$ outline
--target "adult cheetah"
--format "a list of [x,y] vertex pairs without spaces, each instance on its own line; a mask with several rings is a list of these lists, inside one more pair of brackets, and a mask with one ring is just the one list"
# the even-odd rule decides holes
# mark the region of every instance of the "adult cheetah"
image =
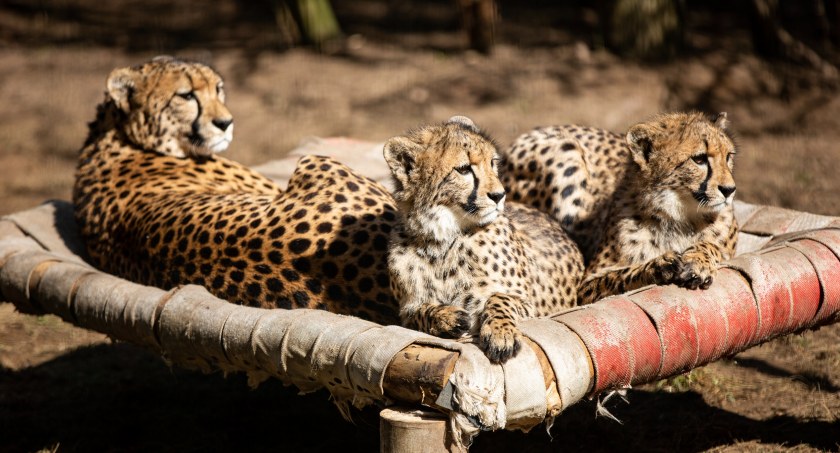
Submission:
[[80,154],[73,194],[76,219],[93,264],[108,272],[141,283],[167,288],[189,283],[203,285],[212,293],[231,302],[253,306],[285,308],[319,308],[369,319],[381,323],[398,323],[397,306],[390,289],[386,255],[387,238],[397,217],[392,198],[382,186],[325,157],[302,157],[285,191],[263,176],[215,154],[225,149],[232,138],[233,118],[225,106],[222,77],[206,65],[169,58],[157,58],[142,65],[114,70],[108,78],[106,94]]

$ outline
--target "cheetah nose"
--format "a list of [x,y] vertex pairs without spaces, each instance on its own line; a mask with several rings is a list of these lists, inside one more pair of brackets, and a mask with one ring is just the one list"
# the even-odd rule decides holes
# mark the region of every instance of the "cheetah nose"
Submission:
[[496,203],[498,204],[505,196],[505,192],[497,192],[495,193],[488,193],[488,197]]
[[222,131],[226,131],[229,126],[233,123],[233,119],[221,119],[217,118],[212,120],[212,124]]
[[729,198],[729,196],[733,194],[736,190],[736,186],[719,186],[719,190],[725,198]]

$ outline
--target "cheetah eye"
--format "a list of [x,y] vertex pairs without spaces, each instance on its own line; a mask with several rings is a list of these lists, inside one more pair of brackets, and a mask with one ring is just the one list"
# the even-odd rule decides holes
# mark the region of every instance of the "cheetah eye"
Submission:
[[460,174],[465,176],[469,174],[471,174],[471,167],[469,164],[465,164],[454,168],[454,170],[458,172]]
[[188,101],[194,100],[195,99],[195,95],[193,91],[189,91],[191,92],[181,93],[176,93],[176,95]]
[[220,97],[224,97],[224,93],[223,86],[220,82],[216,87],[217,96]]
[[696,155],[691,157],[692,161],[698,165],[707,165],[708,163],[708,156],[705,154],[699,154],[701,155]]

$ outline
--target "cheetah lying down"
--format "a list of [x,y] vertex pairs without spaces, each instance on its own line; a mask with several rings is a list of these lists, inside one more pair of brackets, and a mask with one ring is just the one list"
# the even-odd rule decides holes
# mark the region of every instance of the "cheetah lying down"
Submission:
[[540,128],[519,137],[507,153],[507,170],[504,182],[513,200],[520,201],[552,215],[580,245],[587,263],[586,276],[578,291],[580,303],[591,303],[603,297],[652,284],[674,284],[693,289],[710,287],[718,263],[733,256],[738,230],[732,203],[735,190],[732,168],[736,148],[728,132],[725,112],[710,119],[698,113],[670,113],[631,127],[624,138],[603,130],[574,126]]
[[582,275],[583,261],[579,251],[558,224],[536,210],[517,203],[505,203],[505,192],[498,175],[498,155],[496,145],[466,117],[454,117],[444,124],[424,127],[389,140],[384,147],[385,160],[391,168],[396,189],[394,195],[400,209],[400,221],[391,234],[389,261],[392,288],[400,304],[400,314],[404,325],[435,335],[455,338],[469,334],[478,336],[480,346],[492,361],[503,362],[516,354],[520,347],[521,334],[517,328],[517,320],[548,314],[576,304],[576,289]]
[[231,139],[232,118],[225,106],[222,79],[215,71],[201,64],[164,58],[131,68],[116,69],[108,78],[106,95],[80,154],[73,194],[75,216],[92,263],[103,270],[139,283],[168,288],[189,283],[202,285],[218,297],[243,305],[284,308],[319,308],[387,324],[398,322],[397,305],[390,290],[386,256],[387,237],[396,219],[392,196],[379,184],[355,174],[346,167],[328,158],[302,157],[286,191],[252,170],[217,155]]

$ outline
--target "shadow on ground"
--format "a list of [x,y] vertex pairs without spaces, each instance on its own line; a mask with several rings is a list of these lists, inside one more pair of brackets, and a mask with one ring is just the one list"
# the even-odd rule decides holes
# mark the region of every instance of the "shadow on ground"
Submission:
[[294,388],[284,387],[276,380],[267,381],[254,391],[248,388],[244,374],[237,374],[225,379],[219,374],[210,375],[169,368],[154,354],[127,344],[113,344],[82,348],[41,365],[15,372],[6,369],[0,370],[0,425],[4,434],[0,438],[0,451],[31,451],[58,446],[60,451],[293,451],[376,451],[378,447],[378,414],[376,410],[356,411],[356,426],[344,421],[324,391],[300,397]]
[[789,447],[804,446],[826,451],[837,451],[840,426],[839,422],[807,421],[787,416],[779,416],[764,420],[756,420],[709,405],[700,394],[693,391],[678,393],[632,391],[627,394],[628,404],[617,398],[611,399],[607,408],[621,423],[602,417],[595,418],[595,402],[582,402],[559,416],[551,431],[552,440],[540,426],[527,435],[516,432],[502,432],[477,438],[474,451],[502,452],[507,451],[538,452],[558,451],[575,452],[623,451],[654,452],[693,452],[709,450],[739,442],[756,441],[761,444],[774,444]]
[[[324,391],[303,396],[273,380],[251,391],[243,375],[206,375],[167,367],[156,355],[128,344],[112,344],[82,348],[43,364],[18,371],[0,368],[0,425],[6,434],[0,438],[1,451],[30,451],[58,446],[60,451],[183,451],[187,450],[310,451],[376,451],[378,447],[378,413],[374,408],[354,412],[356,426],[343,420]],[[700,451],[736,442],[753,440],[769,444],[802,445],[824,450],[836,449],[840,423],[803,421],[787,416],[758,421],[707,405],[699,394],[692,392],[672,394],[632,390],[628,396],[630,405],[615,398],[607,406],[623,425],[603,417],[595,418],[594,402],[582,402],[559,417],[552,430],[553,441],[540,425],[529,434],[505,432],[480,434],[471,452],[525,451]]]

